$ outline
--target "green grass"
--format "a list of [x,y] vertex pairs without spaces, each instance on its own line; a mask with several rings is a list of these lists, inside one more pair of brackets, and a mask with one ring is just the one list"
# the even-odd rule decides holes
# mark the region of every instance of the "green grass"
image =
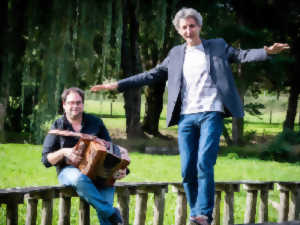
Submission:
[[[264,181],[300,181],[300,163],[281,163],[269,161],[263,161],[253,158],[246,158],[250,156],[254,158],[261,147],[253,145],[242,148],[221,149],[215,168],[215,177],[216,181],[236,181],[241,180]],[[53,185],[57,185],[56,171],[54,167],[46,169],[40,161],[42,148],[40,145],[18,144],[0,144],[0,188]],[[85,102],[85,111],[101,116],[115,141],[120,144],[123,144],[130,149],[140,150],[147,145],[151,145],[156,142],[161,145],[176,146],[175,139],[167,140],[157,140],[154,138],[147,140],[126,140],[124,129],[125,131],[126,124],[125,120],[124,103],[120,94],[117,101],[112,104],[112,108],[109,100],[94,100],[90,98]],[[180,160],[179,156],[170,156],[148,155],[136,152],[131,152],[130,156],[132,160],[130,167],[131,172],[129,176],[122,181],[129,182],[162,181],[167,182],[180,181]],[[282,129],[282,124],[285,118],[286,96],[284,96],[277,101],[274,96],[260,96],[259,102],[265,104],[266,108],[261,116],[256,117],[246,114],[245,119],[245,133],[249,132],[253,132],[261,136],[278,134]],[[165,225],[169,225],[174,224],[174,215],[176,203],[176,195],[170,190],[166,197]],[[245,207],[246,192],[242,190],[235,195],[235,223],[242,223]],[[165,106],[160,119],[159,128],[162,133],[169,134],[176,138],[177,134],[177,126],[166,128],[165,122],[166,108]],[[149,195],[147,220],[146,225],[152,224],[153,206],[153,195]],[[76,224],[77,216],[78,199],[72,199],[72,214],[71,224]],[[26,204],[19,206],[20,217],[18,222],[25,225]],[[135,199],[131,197],[130,206],[130,222],[132,225],[133,221]],[[270,205],[270,221],[277,221],[277,215],[274,209]],[[95,211],[91,208],[91,224],[98,224]],[[5,224],[5,218],[3,206],[0,210],[0,224]],[[270,193],[270,198],[279,202],[279,196],[277,191]],[[57,221],[57,207],[58,203],[55,199],[54,216],[54,221]],[[270,110],[272,110],[272,123],[269,125],[270,117]],[[144,105],[142,102],[141,115],[144,115]],[[254,102],[254,99],[247,98],[246,102]],[[40,215],[38,218],[38,225],[40,220]]]
[[[42,146],[38,145],[20,144],[0,144],[0,188],[32,186],[57,185],[56,172],[54,167],[46,168],[40,163]],[[270,161],[266,161],[255,159],[239,159],[223,156],[219,156],[215,168],[215,177],[216,181],[245,180],[270,181],[272,180],[289,181],[300,181],[300,163],[282,163]],[[151,155],[135,152],[129,153],[132,161],[130,166],[131,172],[129,176],[123,180],[132,182],[155,181],[167,181],[172,182],[181,180],[180,173],[180,159],[179,155],[172,156],[164,155]]]
[[[40,145],[18,144],[2,144],[0,147],[0,188],[33,186],[56,185],[57,183],[55,168],[45,168],[40,161],[42,148]],[[229,157],[219,156],[215,169],[215,175],[216,181],[235,181],[242,180],[265,181],[300,181],[300,164],[282,163],[252,159],[233,159]],[[178,155],[173,156],[159,155],[149,155],[136,152],[130,153],[131,161],[130,168],[131,172],[129,176],[122,181],[130,182],[159,181],[172,182],[180,181],[180,159]],[[176,196],[170,189],[166,199],[165,225],[173,224],[174,218]],[[240,224],[243,220],[246,194],[242,189],[240,193],[236,194],[235,203],[236,222]],[[148,219],[146,224],[152,224],[153,207],[153,195],[149,195],[149,199],[147,217]],[[20,206],[20,224],[23,224],[25,219],[26,205]],[[130,204],[130,221],[133,222],[135,198],[132,198]],[[270,206],[270,221],[276,221],[277,217],[275,212]],[[0,209],[0,224],[5,224],[4,218],[4,208]],[[92,224],[97,222],[95,211],[91,209],[91,218]],[[278,192],[271,192],[271,199],[278,201]],[[78,204],[78,200],[72,200],[74,204],[72,214],[76,214],[76,208]],[[56,199],[55,203],[54,216],[56,222],[57,220],[57,207],[58,203]],[[77,216],[71,217],[75,225]]]
[[[245,104],[250,103],[260,103],[265,105],[265,109],[261,110],[262,115],[254,116],[246,112],[245,117],[244,131],[247,132],[254,131],[259,135],[274,135],[282,131],[282,126],[285,119],[287,104],[287,96],[285,95],[280,96],[278,100],[276,96],[268,95],[260,95],[258,99],[255,99],[251,97],[245,97]],[[118,99],[112,103],[112,110],[110,100],[99,97],[96,100],[95,97],[89,96],[89,97],[85,104],[85,111],[96,114],[102,117],[105,123],[109,129],[125,129],[126,125],[125,116],[124,103],[122,95],[118,95]],[[164,132],[172,131],[176,132],[177,128],[176,126],[174,127],[166,128],[166,106],[164,106],[162,111],[159,125],[159,129]],[[144,111],[145,111],[144,96],[142,96],[141,111],[141,119],[143,119]],[[297,116],[296,121],[296,130],[299,130],[298,118]],[[300,112],[300,104],[297,111]],[[270,113],[272,110],[272,116]]]

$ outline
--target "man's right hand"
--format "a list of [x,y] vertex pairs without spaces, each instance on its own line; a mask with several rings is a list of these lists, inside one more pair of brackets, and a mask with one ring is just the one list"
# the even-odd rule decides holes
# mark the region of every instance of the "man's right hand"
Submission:
[[105,90],[114,90],[118,88],[118,83],[117,82],[105,84],[96,85],[90,88],[91,91],[94,92]]

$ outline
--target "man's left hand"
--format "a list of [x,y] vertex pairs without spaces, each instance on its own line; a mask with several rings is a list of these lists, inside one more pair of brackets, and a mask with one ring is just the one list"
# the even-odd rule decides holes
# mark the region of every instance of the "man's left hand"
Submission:
[[277,54],[285,50],[291,49],[290,48],[290,46],[288,44],[284,43],[274,43],[273,45],[268,47],[269,46],[264,46],[264,48],[268,55],[275,54]]
[[78,167],[82,159],[82,155],[81,155],[78,150],[77,152],[74,148],[65,148],[65,152],[64,156],[66,157],[66,163],[70,165],[72,165],[76,167]]

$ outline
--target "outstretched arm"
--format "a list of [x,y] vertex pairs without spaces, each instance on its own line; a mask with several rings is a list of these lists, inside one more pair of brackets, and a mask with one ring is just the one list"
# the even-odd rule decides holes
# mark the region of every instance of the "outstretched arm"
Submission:
[[166,57],[161,64],[159,64],[154,68],[150,70],[140,73],[112,83],[95,85],[90,89],[92,92],[108,90],[117,90],[121,92],[122,92],[130,88],[136,88],[141,87],[145,85],[148,85],[153,84],[157,82],[162,82],[167,80],[167,73],[168,69],[169,57]]
[[264,46],[264,48],[254,49],[245,49],[247,50],[240,49],[236,49],[226,43],[225,42],[226,51],[228,55],[229,61],[229,62],[240,63],[244,63],[256,61],[263,61],[269,59],[271,55],[278,54],[290,48],[289,44],[283,43],[274,43],[273,45],[269,46]]
[[116,90],[118,87],[118,83],[116,82],[112,82],[114,83],[102,84],[96,85],[90,88],[91,91],[94,92],[108,90]]
[[273,45],[268,47],[269,46],[264,46],[264,48],[268,55],[277,54],[281,53],[282,51],[290,49],[290,46],[288,44],[284,43],[274,43]]

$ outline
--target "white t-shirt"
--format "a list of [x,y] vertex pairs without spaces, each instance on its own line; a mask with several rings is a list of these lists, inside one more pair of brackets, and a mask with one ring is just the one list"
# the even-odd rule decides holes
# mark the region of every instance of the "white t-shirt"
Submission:
[[189,114],[201,112],[212,111],[217,111],[224,112],[224,108],[222,102],[215,84],[208,73],[207,64],[206,58],[203,46],[202,44],[195,46],[187,46],[185,52],[185,57],[183,67],[183,85],[181,90],[182,102],[181,110],[181,114]]

